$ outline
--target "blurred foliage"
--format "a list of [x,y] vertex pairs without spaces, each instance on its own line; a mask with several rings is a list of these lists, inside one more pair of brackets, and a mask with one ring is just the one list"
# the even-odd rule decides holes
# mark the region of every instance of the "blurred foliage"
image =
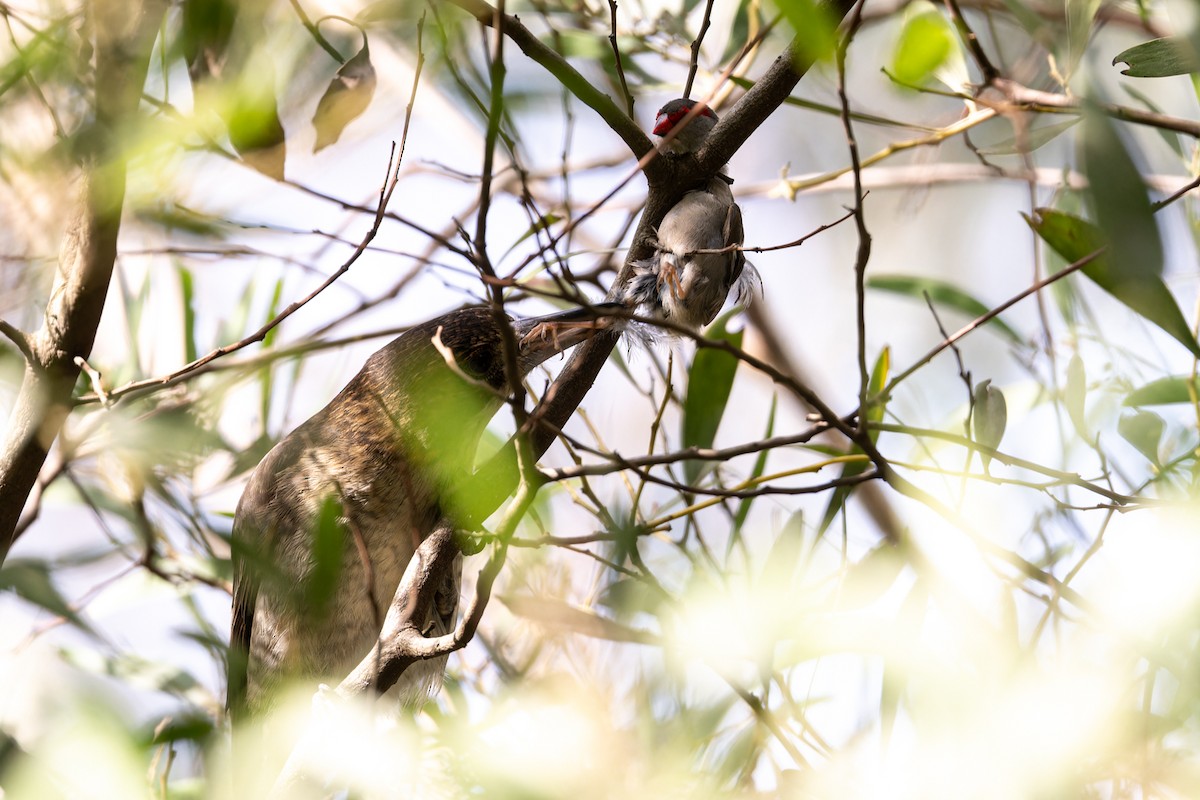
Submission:
[[[270,563],[230,541],[231,517],[246,476],[283,434],[327,402],[383,336],[500,288],[519,314],[562,286],[602,298],[620,264],[644,194],[614,136],[527,52],[543,44],[623,108],[627,89],[639,121],[685,82],[707,4],[507,3],[531,38],[503,44],[469,12],[475,3],[184,0],[163,16],[139,116],[123,129],[131,182],[106,316],[14,555],[1,567],[0,782],[5,799],[264,797],[290,754],[299,753],[311,797],[1186,798],[1200,796],[1200,388],[1196,331],[1200,209],[1189,186],[1199,173],[1195,36],[1177,2],[867,3],[847,50],[849,118],[864,165],[866,227],[883,226],[874,204],[895,188],[905,195],[906,264],[864,275],[864,333],[847,293],[858,240],[851,223],[830,232],[820,274],[801,248],[761,254],[775,337],[723,315],[703,336],[772,364],[768,376],[726,350],[678,340],[620,351],[611,414],[589,402],[543,467],[596,467],[546,487],[519,528],[477,637],[451,664],[445,689],[418,714],[397,714],[388,702],[341,703],[298,685],[239,747],[254,783],[232,790],[223,680],[232,550],[276,582]],[[97,104],[91,4],[0,4],[0,204],[9,222],[0,238],[0,318],[27,331],[40,326]],[[824,2],[720,0],[696,53],[696,95],[727,114],[794,34],[802,56],[820,62],[733,163],[754,246],[794,240],[820,223],[782,198],[817,197],[850,171],[832,54],[841,35]],[[418,403],[442,468],[454,473],[477,461],[456,420],[499,404],[484,392],[446,408],[442,385]],[[322,607],[340,567],[336,503],[327,506],[314,542],[314,570],[294,601]],[[478,224],[483,134],[491,120],[500,126],[487,227]],[[20,348],[0,341],[0,410],[6,420],[23,376]],[[388,163],[407,149],[379,238],[367,242]],[[925,199],[973,183],[953,217],[928,213]],[[362,256],[331,289],[293,309],[335,270]],[[967,261],[940,275],[929,265],[944,247]],[[503,411],[486,439],[494,450],[516,423]],[[805,389],[822,397],[834,417],[795,402]],[[843,370],[807,370],[839,353],[854,351]],[[716,450],[721,459],[671,457],[688,447]],[[789,156],[825,172],[790,177]],[[983,315],[1025,291],[1032,295],[983,323]],[[484,246],[500,278],[479,280]],[[981,51],[1003,80],[985,87]],[[762,176],[782,173],[779,191],[766,198]],[[469,592],[483,556],[465,566]]]

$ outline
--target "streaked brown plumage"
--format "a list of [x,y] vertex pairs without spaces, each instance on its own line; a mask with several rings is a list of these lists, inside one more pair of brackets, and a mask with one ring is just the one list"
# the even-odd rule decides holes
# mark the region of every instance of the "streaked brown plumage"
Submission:
[[[267,707],[273,689],[289,677],[336,684],[371,651],[384,613],[417,546],[444,513],[456,514],[446,501],[470,471],[480,434],[509,393],[501,353],[501,333],[489,308],[466,308],[432,320],[401,335],[370,357],[362,369],[328,405],[277,443],[255,470],[238,505],[234,526],[234,597],[229,672],[230,713]],[[512,322],[518,345],[517,363],[521,375],[590,334],[587,326],[564,324],[581,316],[573,313]],[[394,688],[401,701],[417,702],[441,679],[445,658],[414,665]],[[427,635],[440,635],[451,628],[459,590],[455,580],[440,592],[430,618],[420,622]],[[335,565],[323,609],[313,605],[322,595],[321,566]],[[330,541],[332,556],[315,557],[314,545]],[[452,353],[457,368],[447,366],[446,353]]]

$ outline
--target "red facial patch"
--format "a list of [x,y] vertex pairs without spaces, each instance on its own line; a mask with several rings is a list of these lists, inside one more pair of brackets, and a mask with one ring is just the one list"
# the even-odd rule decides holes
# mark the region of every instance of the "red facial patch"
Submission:
[[[694,106],[681,107],[669,114],[660,114],[656,120],[652,133],[659,136],[664,136],[681,121]],[[699,115],[706,116],[713,116],[712,111],[705,106]]]

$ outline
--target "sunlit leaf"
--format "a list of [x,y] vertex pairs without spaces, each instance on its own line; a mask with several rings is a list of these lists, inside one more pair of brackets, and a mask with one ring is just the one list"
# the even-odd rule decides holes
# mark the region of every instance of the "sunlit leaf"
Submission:
[[[1158,274],[1150,270],[1119,272],[1114,269],[1107,252],[1095,258],[1081,270],[1090,280],[1143,317],[1164,330],[1200,359],[1200,347],[1172,294]],[[1037,209],[1033,217],[1025,216],[1026,221],[1044,241],[1069,263],[1074,263],[1109,245],[1109,239],[1100,228],[1082,219],[1061,212],[1043,208]]]
[[816,0],[775,0],[775,4],[783,15],[798,40],[799,51],[803,60],[813,62],[829,58],[834,54],[837,42],[837,20],[831,12],[829,6]]
[[947,61],[957,44],[957,38],[953,28],[944,15],[927,0],[918,0],[908,6],[904,22],[892,57],[891,72],[902,84],[920,86],[930,80],[935,72]]
[[345,128],[368,108],[375,91],[377,80],[375,68],[371,62],[368,43],[364,38],[361,50],[341,66],[321,97],[312,120],[316,135],[313,153],[337,142]]
[[1179,375],[1166,377],[1155,380],[1130,392],[1123,401],[1124,406],[1132,407],[1186,403],[1194,403],[1193,397],[1200,397],[1200,376],[1196,377]]
[[180,316],[185,349],[184,362],[189,363],[197,359],[195,299],[195,283],[193,274],[181,261],[177,261],[176,266],[180,284]]
[[[973,319],[986,314],[990,309],[987,305],[950,283],[934,278],[920,276],[898,275],[874,275],[867,278],[866,284],[868,288],[905,295],[924,303],[926,293],[935,305],[957,311]],[[998,316],[987,322],[987,327],[994,332],[1001,334],[1015,345],[1024,345],[1023,339]]]
[[1165,428],[1165,423],[1162,418],[1152,412],[1139,410],[1123,414],[1118,423],[1118,431],[1121,436],[1147,458],[1152,464],[1159,465],[1159,447]]
[[[738,365],[737,358],[722,350],[699,346],[690,368],[681,421],[681,446],[707,448],[712,446],[730,395]],[[731,311],[717,319],[705,333],[706,338],[727,343],[740,349],[744,332],[729,332],[726,326],[733,312]],[[686,461],[684,465],[684,473],[690,484],[715,465],[707,461]]]
[[1145,42],[1127,49],[1116,55],[1111,63],[1115,66],[1122,62],[1128,66],[1121,70],[1122,74],[1133,77],[1165,77],[1200,72],[1200,58],[1187,37],[1166,37]]
[[1087,387],[1085,366],[1083,361],[1078,354],[1074,354],[1068,364],[1066,384],[1064,392],[1066,410],[1079,436],[1086,440],[1090,440],[1086,422],[1085,409],[1085,402]]

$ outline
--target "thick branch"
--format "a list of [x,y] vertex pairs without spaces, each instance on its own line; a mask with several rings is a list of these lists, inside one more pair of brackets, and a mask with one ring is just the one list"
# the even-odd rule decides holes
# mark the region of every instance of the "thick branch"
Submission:
[[27,365],[0,457],[0,562],[15,543],[18,518],[53,442],[67,418],[72,391],[80,371],[75,359],[89,357],[105,303],[114,264],[125,189],[126,167],[120,140],[121,130],[135,118],[146,76],[150,54],[166,4],[161,0],[130,3],[113,0],[97,0],[90,7],[95,33],[95,90],[94,149],[83,165],[76,208],[66,236],[55,281],[45,313],[44,325],[30,341],[31,360]]

